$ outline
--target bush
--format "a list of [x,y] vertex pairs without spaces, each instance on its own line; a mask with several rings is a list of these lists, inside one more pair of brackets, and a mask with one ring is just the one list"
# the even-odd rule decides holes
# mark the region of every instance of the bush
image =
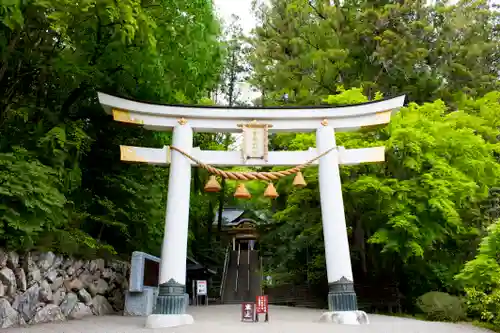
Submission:
[[425,314],[428,320],[443,321],[451,321],[455,322],[466,318],[466,313],[464,305],[460,298],[441,292],[428,292],[418,298],[417,305]]
[[466,299],[467,309],[470,316],[472,318],[480,320],[484,322],[492,324],[497,327],[500,327],[500,289],[496,288],[490,292],[487,293],[483,291],[479,290],[475,288],[466,288]]

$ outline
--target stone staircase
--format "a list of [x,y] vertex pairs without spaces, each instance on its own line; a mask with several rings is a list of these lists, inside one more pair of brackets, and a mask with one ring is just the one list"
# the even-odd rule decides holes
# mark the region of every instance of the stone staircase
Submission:
[[240,251],[240,255],[238,257],[238,251],[230,251],[227,273],[225,277],[222,299],[222,304],[235,304],[247,301],[255,301],[257,295],[260,295],[261,291],[261,280],[259,256],[258,251]]

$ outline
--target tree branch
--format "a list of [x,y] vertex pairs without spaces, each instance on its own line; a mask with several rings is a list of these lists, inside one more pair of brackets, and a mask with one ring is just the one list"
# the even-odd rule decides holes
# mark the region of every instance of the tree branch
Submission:
[[90,87],[90,86],[87,82],[82,82],[77,88],[73,90],[63,104],[62,109],[63,114],[65,114],[74,103],[82,96],[86,89]]
[[8,58],[15,48],[20,38],[21,32],[19,29],[13,39],[11,39],[7,48],[7,52],[5,52],[3,57],[2,60],[2,66],[0,69],[0,82],[2,81],[4,77],[8,67]]
[[327,20],[327,17],[319,11],[319,9],[313,5],[311,0],[308,1],[309,6],[313,9],[320,18],[324,20]]

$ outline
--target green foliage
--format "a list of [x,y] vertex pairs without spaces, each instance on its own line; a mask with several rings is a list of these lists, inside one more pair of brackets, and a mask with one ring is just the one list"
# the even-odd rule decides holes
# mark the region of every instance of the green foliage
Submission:
[[[475,201],[485,199],[488,194],[488,188],[494,185],[500,173],[500,168],[494,156],[495,146],[488,143],[471,128],[466,125],[466,119],[474,120],[474,116],[458,111],[448,114],[444,103],[438,102],[421,106],[412,104],[397,115],[389,128],[390,138],[386,143],[387,153],[386,175],[391,174],[394,178],[382,180],[382,184],[388,186],[393,191],[386,191],[386,198],[381,197],[383,208],[389,218],[387,226],[376,231],[371,238],[371,242],[384,245],[384,250],[394,250],[406,256],[416,255],[422,256],[425,250],[434,247],[438,241],[445,239],[450,232],[457,235],[473,232],[472,227],[466,224],[462,217],[466,212],[468,207],[473,208]],[[365,187],[358,188],[357,182],[352,184],[354,191],[364,191]]]
[[466,300],[469,315],[475,319],[500,327],[500,267],[498,259],[498,253],[500,242],[500,221],[498,220],[487,228],[487,233],[479,245],[478,252],[474,259],[467,262],[461,272],[455,278],[465,286]]
[[[405,92],[412,103],[401,109],[389,126],[336,134],[337,145],[351,148],[386,146],[386,163],[341,167],[341,175],[355,281],[374,286],[395,282],[406,297],[406,308],[411,309],[417,297],[433,289],[458,294],[466,285],[469,314],[497,325],[499,266],[497,259],[497,223],[500,213],[498,201],[500,101],[498,74],[500,69],[499,14],[482,0],[454,3],[409,1],[405,2],[273,0],[258,11],[260,22],[253,37],[244,40],[236,19],[224,33],[214,15],[211,1],[166,0],[82,1],[56,0],[0,1],[0,85],[6,89],[0,90],[0,245],[18,249],[50,249],[70,255],[98,256],[127,255],[136,249],[159,255],[163,233],[168,170],[153,166],[123,164],[119,158],[119,144],[160,148],[171,143],[171,135],[116,123],[105,115],[95,96],[98,91],[159,103],[213,104],[221,93],[230,105],[239,105],[237,86],[253,68],[251,82],[263,95],[257,102],[263,105],[343,105],[370,101]],[[326,278],[317,169],[312,167],[303,172],[309,186],[300,190],[293,188],[290,176],[276,183],[280,197],[271,202],[261,196],[266,184],[254,181],[247,185],[254,198],[246,202],[232,198],[235,182],[227,182],[220,196],[202,193],[208,173],[195,168],[191,189],[189,253],[202,260],[223,261],[223,244],[213,243],[214,213],[218,206],[233,205],[267,211],[273,222],[263,233],[262,250],[274,255],[266,271],[277,284],[291,282],[325,285]],[[436,298],[427,295],[422,304],[433,319],[459,320],[458,300],[448,295]],[[315,145],[314,133],[272,134],[270,142],[271,150],[306,150]],[[225,133],[196,133],[193,143],[203,149],[226,150],[233,140]],[[485,233],[476,256],[476,247]]]
[[[252,83],[262,92],[261,105],[286,105],[281,96],[287,92],[290,104],[299,105],[331,104],[338,105],[364,102],[405,93],[412,102],[393,117],[390,126],[336,134],[337,144],[350,148],[386,146],[386,162],[375,165],[345,166],[341,168],[344,201],[355,279],[360,285],[378,286],[395,283],[406,298],[405,308],[412,310],[417,297],[431,290],[442,290],[451,293],[460,293],[461,284],[454,277],[473,256],[477,244],[486,227],[498,218],[497,188],[500,169],[498,165],[499,103],[498,81],[500,44],[498,30],[499,12],[484,1],[460,1],[456,3],[407,1],[402,2],[273,0],[257,8],[259,23],[251,40],[252,50],[249,60],[253,68]],[[287,178],[276,184],[280,195],[274,206],[276,223],[265,239],[268,251],[276,254],[268,269],[281,278],[276,281],[315,282],[322,285],[326,277],[316,169],[310,168],[304,172],[309,187],[299,191],[293,190]],[[270,137],[273,150],[303,150],[315,145],[315,136],[310,134],[278,134]]]
[[417,303],[420,310],[426,314],[427,319],[439,321],[448,321],[457,322],[466,318],[466,314],[463,303],[458,297],[441,292],[429,292],[419,297]]
[[18,247],[32,245],[37,236],[44,230],[51,231],[64,225],[67,218],[65,207],[67,200],[61,191],[62,185],[55,171],[51,168],[42,164],[22,148],[17,148],[11,153],[0,153],[0,236],[9,246]]
[[492,291],[487,293],[483,291],[478,290],[475,288],[466,288],[466,300],[467,310],[470,317],[481,321],[487,323],[494,325],[496,328],[500,327],[500,318],[499,314],[500,308],[500,289],[497,288]]
[[466,263],[460,274],[457,274],[456,279],[462,282],[464,286],[477,288],[479,290],[488,291],[500,287],[500,265],[498,261],[498,257],[500,242],[500,220],[488,227],[486,236],[481,241],[476,257]]
[[[81,2],[62,0],[0,1],[0,85],[7,88],[0,91],[0,244],[23,249],[42,248],[75,255],[120,254],[127,255],[136,249],[159,254],[163,230],[168,171],[162,168],[140,165],[127,165],[120,162],[118,144],[159,147],[170,143],[170,135],[152,132],[115,123],[106,115],[96,99],[96,91],[102,91],[127,97],[166,103],[209,103],[206,98],[218,82],[222,64],[223,46],[218,40],[220,29],[210,1],[136,1],[88,0]],[[208,144],[216,140],[213,135],[204,139]],[[209,213],[208,209],[197,218],[203,220]],[[194,205],[198,204],[198,196],[193,196]]]
[[[349,148],[386,146],[386,162],[374,165],[345,166],[341,168],[344,202],[356,279],[370,283],[379,279],[387,282],[397,278],[402,292],[407,296],[408,303],[429,290],[443,290],[453,293],[460,292],[460,286],[454,278],[474,251],[477,239],[485,223],[481,215],[489,195],[489,189],[495,187],[500,174],[500,167],[497,161],[496,123],[500,106],[496,92],[475,100],[464,99],[459,110],[451,112],[441,100],[421,105],[411,103],[394,116],[389,126],[381,129],[336,134],[337,144]],[[306,189],[292,190],[291,179],[283,179],[277,185],[279,193],[274,229],[264,238],[275,255],[271,267],[283,281],[314,281],[319,283],[325,279],[324,256],[317,176],[317,168],[308,168],[304,174],[308,185]],[[279,135],[272,141],[279,147],[291,147],[298,150],[306,150],[315,143],[314,134]],[[334,104],[357,103],[368,100],[357,89],[344,91],[336,96],[330,96],[326,99]]]
[[292,0],[271,0],[258,7],[259,25],[252,41],[253,51],[250,59],[255,71],[253,79],[268,101],[277,101],[283,93],[289,93],[292,103],[304,105],[318,103],[317,97],[339,92],[336,88],[339,83],[347,88],[361,87],[370,100],[374,99],[376,91],[380,91],[387,95],[407,93],[412,101],[425,102],[440,98],[451,102],[455,95],[462,93],[479,96],[498,88],[498,71],[500,67],[498,23],[500,14],[485,1],[459,1],[454,4],[443,2],[428,3],[414,0],[401,2],[391,1],[380,2],[351,0],[334,3],[326,1]]
[[245,56],[248,52],[248,46],[245,42],[245,40],[241,26],[240,18],[232,14],[231,21],[226,23],[223,42],[224,48],[224,66],[220,77],[220,81],[216,91],[212,94],[216,102],[220,104],[227,104],[228,106],[243,105],[247,104],[247,101],[241,99],[243,91],[240,84],[248,79],[250,69],[246,61]]

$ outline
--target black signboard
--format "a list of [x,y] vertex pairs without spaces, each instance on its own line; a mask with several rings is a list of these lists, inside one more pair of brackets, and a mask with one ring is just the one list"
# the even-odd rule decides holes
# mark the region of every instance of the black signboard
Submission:
[[144,286],[153,287],[158,287],[159,283],[159,268],[160,264],[158,262],[145,258],[144,263],[144,271],[143,284]]

